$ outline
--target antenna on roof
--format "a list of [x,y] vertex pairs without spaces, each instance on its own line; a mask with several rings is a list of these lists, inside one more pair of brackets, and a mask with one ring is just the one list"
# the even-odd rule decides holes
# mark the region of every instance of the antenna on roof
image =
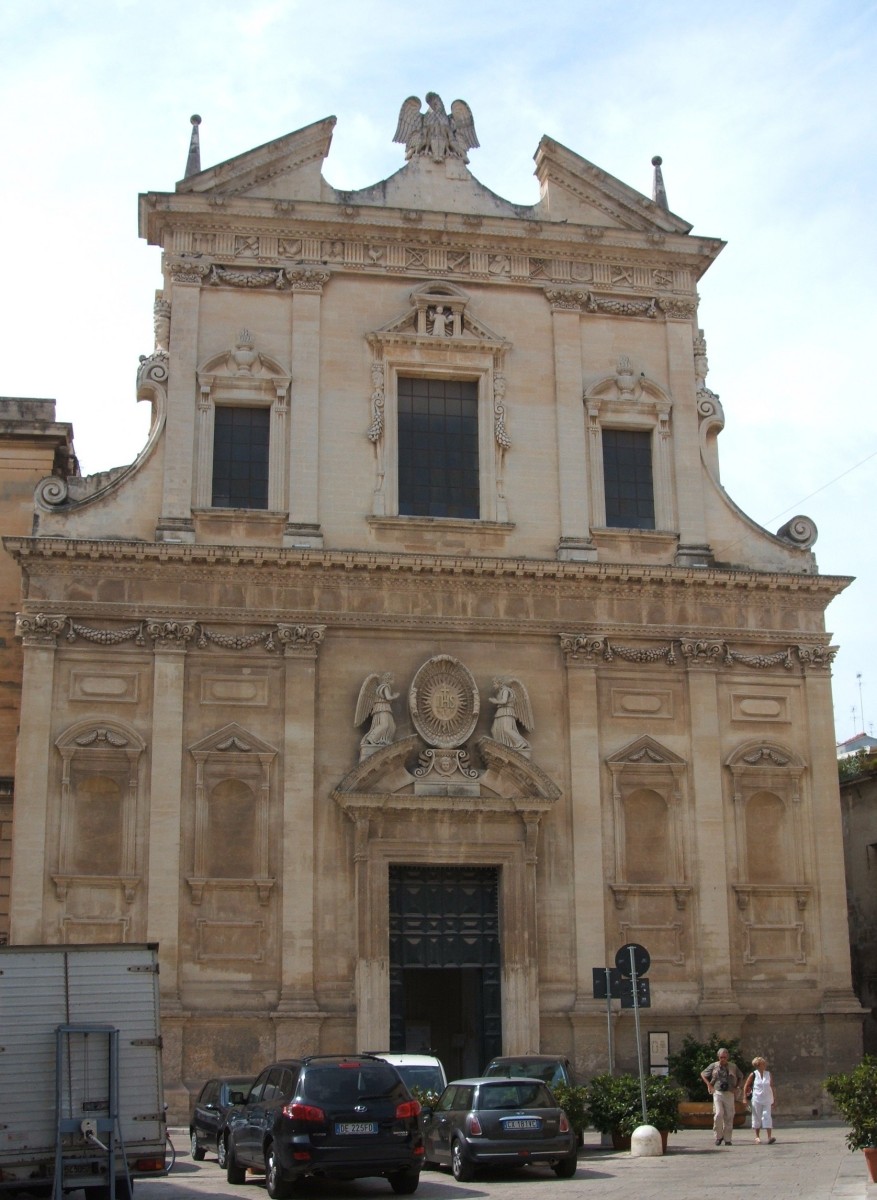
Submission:
[[661,169],[662,161],[662,157],[657,155],[650,160],[654,168],[652,196],[653,201],[665,210],[669,211],[666,192]]
[[200,153],[199,128],[201,121],[201,115],[195,114],[190,117],[192,129],[184,179],[201,172]]

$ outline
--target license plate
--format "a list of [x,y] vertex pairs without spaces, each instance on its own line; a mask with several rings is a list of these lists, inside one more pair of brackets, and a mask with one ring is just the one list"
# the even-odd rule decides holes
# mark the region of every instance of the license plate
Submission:
[[537,1131],[542,1129],[542,1122],[541,1118],[507,1118],[502,1121],[503,1128],[507,1132]]
[[372,1135],[378,1133],[378,1126],[376,1122],[336,1122],[335,1127],[335,1135]]

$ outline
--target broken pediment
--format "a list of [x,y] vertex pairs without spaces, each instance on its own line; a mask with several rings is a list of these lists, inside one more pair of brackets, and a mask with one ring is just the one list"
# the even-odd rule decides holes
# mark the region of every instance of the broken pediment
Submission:
[[475,767],[465,750],[426,747],[415,733],[375,752],[350,771],[332,792],[334,800],[353,819],[359,813],[375,810],[422,811],[440,809],[504,813],[544,812],[552,808],[561,795],[560,789],[544,771],[519,752],[488,737],[481,737],[476,744],[483,768]]
[[551,138],[544,136],[541,140],[535,156],[537,177],[540,184],[541,199],[536,208],[540,219],[553,222],[563,221],[643,232],[659,232],[665,234],[688,234],[692,226],[654,201]]
[[325,186],[321,173],[322,164],[329,151],[336,118],[330,116],[294,132],[273,140],[202,171],[190,175],[176,184],[176,193],[218,193],[224,196],[248,195],[253,197],[283,199],[322,200]]

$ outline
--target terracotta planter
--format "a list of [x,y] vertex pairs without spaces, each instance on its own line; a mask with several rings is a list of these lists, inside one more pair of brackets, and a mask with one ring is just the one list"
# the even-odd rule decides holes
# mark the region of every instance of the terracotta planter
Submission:
[[877,1184],[877,1147],[867,1147],[862,1150],[868,1167],[870,1181]]
[[[679,1123],[681,1127],[691,1129],[711,1129],[713,1125],[713,1108],[712,1101],[700,1102],[683,1101],[678,1105]],[[733,1124],[736,1129],[745,1126],[746,1114],[746,1108],[744,1104],[738,1101],[735,1105],[735,1114]]]
[[613,1150],[619,1151],[630,1150],[631,1146],[631,1139],[630,1135],[624,1135],[614,1129],[611,1134]]

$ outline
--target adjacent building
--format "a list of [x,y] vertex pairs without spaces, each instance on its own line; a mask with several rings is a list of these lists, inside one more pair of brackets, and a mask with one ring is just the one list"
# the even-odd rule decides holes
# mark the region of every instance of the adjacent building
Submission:
[[[858,1054],[862,1015],[851,984],[825,607],[850,581],[818,574],[806,517],[768,533],[738,509],[720,485],[717,443],[725,418],[708,378],[696,286],[723,246],[669,210],[657,159],[651,200],[547,136],[535,150],[539,203],[517,206],[480,185],[467,164],[478,140],[467,104],[404,103],[395,136],[406,161],[388,180],[340,193],[322,176],[336,120],[331,117],[203,171],[194,140],[186,176],[173,190],[140,197],[140,234],[162,254],[153,351],[141,361],[136,395],[153,406],[149,439],[134,464],[91,478],[50,474],[36,492],[34,531],[4,538],[24,582],[16,629],[24,651],[15,799],[11,932],[14,942],[158,941],[169,1101],[180,1119],[191,1088],[210,1074],[250,1072],[276,1055],[320,1050],[434,1047],[452,1075],[476,1071],[495,1053],[548,1050],[569,1055],[584,1076],[607,1065],[606,1002],[594,998],[593,974],[632,941],[650,952],[648,1027],[681,1034],[718,1030],[779,1062],[797,1111],[821,1107],[820,1079]],[[632,1019],[614,1015],[619,1064],[636,1064]]]

